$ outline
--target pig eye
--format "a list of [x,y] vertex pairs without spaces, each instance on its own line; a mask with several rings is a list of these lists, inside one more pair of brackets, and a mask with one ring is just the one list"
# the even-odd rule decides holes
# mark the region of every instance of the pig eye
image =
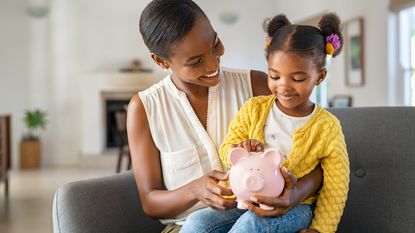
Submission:
[[253,171],[252,167],[251,169],[250,167],[250,171]]
[[257,169],[257,171],[260,171],[260,169]]

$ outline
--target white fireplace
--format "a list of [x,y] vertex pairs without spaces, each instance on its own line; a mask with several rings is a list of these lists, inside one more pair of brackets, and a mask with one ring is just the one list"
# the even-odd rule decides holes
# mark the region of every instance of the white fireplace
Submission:
[[163,74],[145,73],[95,73],[91,74],[88,74],[83,77],[82,104],[82,143],[82,154],[87,156],[92,155],[99,155],[103,154],[107,151],[106,138],[106,133],[105,102],[108,100],[123,100],[130,99],[133,95],[157,82],[163,78]]

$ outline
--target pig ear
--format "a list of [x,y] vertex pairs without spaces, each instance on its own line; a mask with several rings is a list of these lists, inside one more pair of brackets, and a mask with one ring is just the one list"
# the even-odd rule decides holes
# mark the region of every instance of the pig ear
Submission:
[[228,161],[233,165],[241,158],[249,155],[248,151],[243,148],[232,148],[230,152],[228,157]]
[[282,157],[280,152],[278,150],[271,148],[269,149],[267,149],[262,156],[263,158],[268,159],[272,161],[279,166],[280,165],[282,161]]

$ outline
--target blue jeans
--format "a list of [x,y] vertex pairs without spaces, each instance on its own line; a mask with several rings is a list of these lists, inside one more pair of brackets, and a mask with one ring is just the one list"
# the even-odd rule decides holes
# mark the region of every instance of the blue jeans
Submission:
[[307,228],[310,224],[313,217],[313,208],[309,205],[302,204],[297,206],[284,215],[279,217],[271,218],[263,218],[250,211],[235,209],[224,211],[220,211],[209,208],[202,209],[194,212],[188,216],[185,223],[181,229],[181,233],[199,232],[202,233],[220,233],[224,232],[241,233],[247,232],[248,233],[264,233],[268,232],[279,233],[295,233],[302,229]]

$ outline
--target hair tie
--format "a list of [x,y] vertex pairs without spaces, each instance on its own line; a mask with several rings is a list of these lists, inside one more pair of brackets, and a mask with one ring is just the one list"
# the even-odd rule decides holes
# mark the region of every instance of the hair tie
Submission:
[[326,52],[327,54],[332,56],[336,50],[338,50],[341,46],[341,41],[339,37],[336,33],[334,33],[330,35],[326,38]]
[[267,49],[270,45],[272,40],[272,36],[271,38],[268,34],[266,37],[265,44],[265,49]]

